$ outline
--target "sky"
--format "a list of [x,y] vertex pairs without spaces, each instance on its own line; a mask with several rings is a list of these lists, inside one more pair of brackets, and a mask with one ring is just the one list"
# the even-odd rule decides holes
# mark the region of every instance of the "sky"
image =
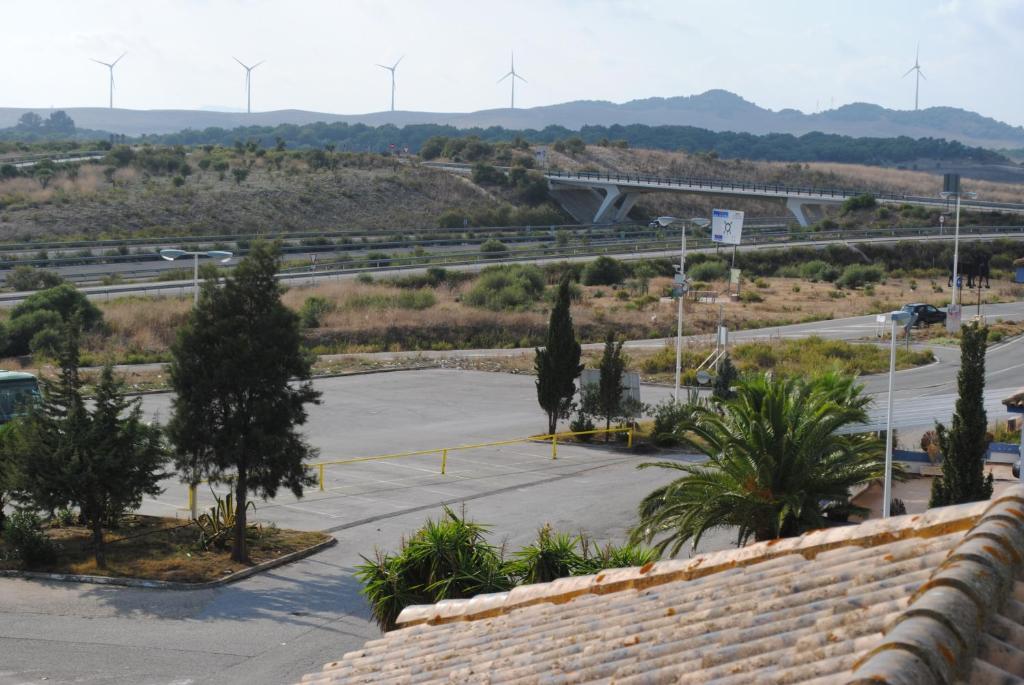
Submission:
[[405,110],[459,112],[508,106],[509,82],[496,83],[509,69],[513,50],[516,70],[527,80],[516,85],[516,106],[527,107],[584,99],[615,101],[694,94],[721,87],[769,109],[794,108],[810,113],[860,101],[898,109],[913,109],[914,75],[905,77],[920,41],[921,107],[954,105],[1017,125],[1024,125],[1024,94],[1018,73],[1024,57],[1024,0],[475,0],[45,0],[0,0],[6,59],[0,66],[0,106],[25,107],[107,106],[108,70],[89,59],[108,62],[127,52],[116,69],[115,106],[136,109],[245,109],[244,71],[231,57],[250,63],[267,60],[253,72],[253,110],[299,109],[350,114],[386,110],[390,102],[390,74],[377,66],[405,57],[397,69],[396,108]]

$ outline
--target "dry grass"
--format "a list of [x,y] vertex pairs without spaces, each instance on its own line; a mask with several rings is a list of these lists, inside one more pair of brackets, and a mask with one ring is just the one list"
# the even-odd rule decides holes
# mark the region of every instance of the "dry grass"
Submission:
[[[229,550],[202,550],[197,547],[198,529],[194,524],[182,520],[144,516],[129,516],[118,530],[105,532],[107,569],[100,569],[96,566],[91,545],[91,531],[78,526],[48,529],[47,534],[59,547],[58,561],[54,565],[28,569],[36,571],[95,575],[193,583],[209,582],[247,567],[231,561]],[[258,564],[304,549],[329,539],[327,535],[317,532],[305,532],[265,527],[250,544],[249,550],[252,563]],[[0,568],[16,568],[13,562],[0,561]]]

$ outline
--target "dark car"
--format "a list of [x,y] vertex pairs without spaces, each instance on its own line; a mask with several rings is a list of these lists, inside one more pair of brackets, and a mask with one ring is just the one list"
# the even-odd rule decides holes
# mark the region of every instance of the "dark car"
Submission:
[[946,312],[929,304],[919,303],[903,305],[902,310],[917,316],[916,323],[923,325],[929,325],[935,323],[945,323],[947,316]]

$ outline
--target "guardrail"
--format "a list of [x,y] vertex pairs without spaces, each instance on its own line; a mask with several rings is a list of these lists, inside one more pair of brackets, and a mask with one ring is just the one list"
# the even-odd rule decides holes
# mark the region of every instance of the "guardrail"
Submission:
[[[614,428],[583,431],[571,431],[498,441],[412,451],[381,455],[315,462],[308,465],[316,468],[318,476],[318,491],[326,492],[325,467],[330,466],[389,460],[419,456],[438,455],[440,459],[439,468],[440,475],[447,475],[448,454],[452,452],[462,451],[524,443],[551,442],[551,460],[557,460],[558,441],[573,437],[589,435],[627,433],[627,449],[632,449],[635,428],[629,427]],[[209,481],[203,480],[189,484],[186,507],[194,520],[197,516],[197,487]]]

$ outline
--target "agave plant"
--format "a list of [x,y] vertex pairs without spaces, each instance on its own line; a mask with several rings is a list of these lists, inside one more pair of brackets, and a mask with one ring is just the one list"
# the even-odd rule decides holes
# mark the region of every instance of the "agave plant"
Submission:
[[[210,508],[208,513],[204,513],[197,517],[196,524],[200,530],[198,544],[202,549],[208,549],[212,546],[220,548],[225,547],[233,534],[237,516],[237,511],[232,494],[228,493],[223,498],[211,489],[216,504]],[[254,534],[259,530],[257,523],[249,523],[247,527],[247,533]],[[245,507],[255,512],[255,504],[250,500]]]
[[572,536],[568,534],[553,532],[549,523],[544,525],[539,531],[536,542],[523,548],[513,555],[513,561],[508,564],[508,573],[521,583],[534,583],[549,582],[558,578],[589,572],[586,568],[586,561],[580,550],[584,543],[582,536]]
[[883,446],[875,437],[844,431],[867,420],[866,407],[870,402],[854,378],[831,373],[814,379],[778,378],[767,375],[747,377],[737,385],[735,398],[718,402],[718,409],[697,408],[685,431],[680,431],[686,444],[709,455],[707,464],[664,462],[643,464],[640,468],[661,468],[682,472],[680,477],[650,493],[639,505],[639,521],[630,538],[635,542],[658,540],[654,549],[676,555],[688,541],[695,547],[707,531],[721,527],[736,529],[738,544],[796,535],[826,525],[827,513],[864,513],[849,502],[850,487],[881,477],[884,471]]

